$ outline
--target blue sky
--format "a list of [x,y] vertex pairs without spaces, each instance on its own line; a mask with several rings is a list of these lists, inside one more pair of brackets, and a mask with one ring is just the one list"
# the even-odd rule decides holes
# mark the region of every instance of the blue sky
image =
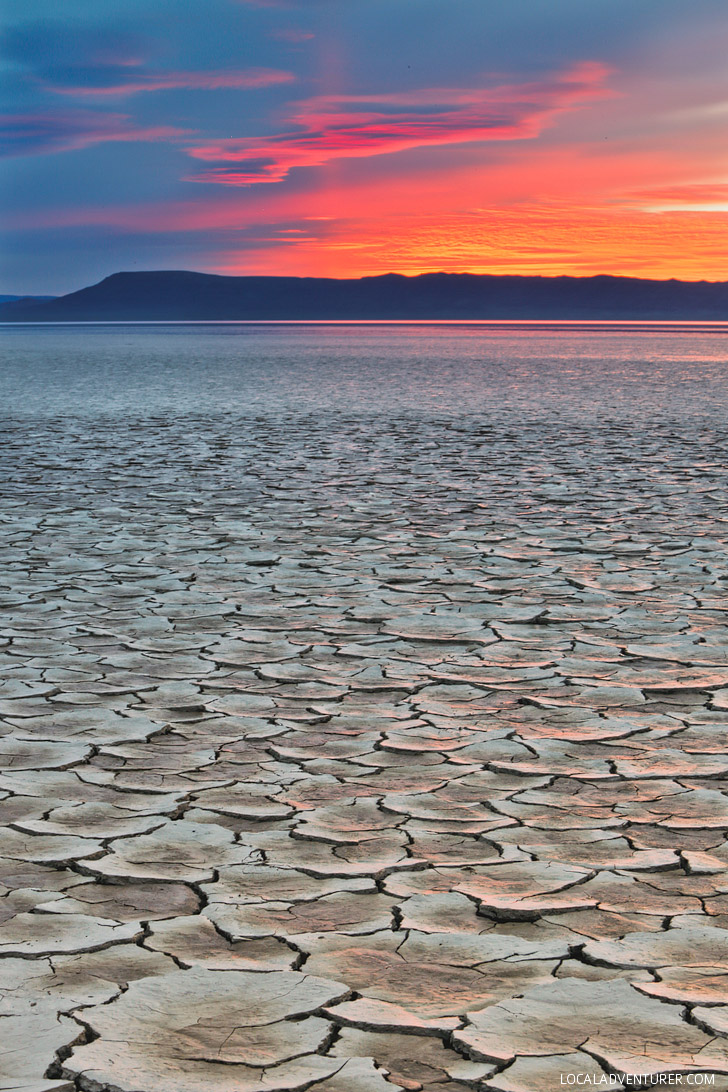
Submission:
[[451,269],[500,272],[591,273],[727,278],[725,247],[728,198],[725,127],[728,116],[728,11],[723,0],[641,0],[638,5],[615,0],[296,0],[160,0],[152,7],[137,0],[31,0],[6,14],[0,81],[3,100],[2,245],[0,292],[64,292],[121,269],[190,268],[219,272],[342,275]]

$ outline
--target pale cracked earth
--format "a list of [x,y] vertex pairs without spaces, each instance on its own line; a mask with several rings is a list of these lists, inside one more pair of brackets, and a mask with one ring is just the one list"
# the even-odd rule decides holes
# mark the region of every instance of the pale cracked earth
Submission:
[[2,926],[0,952],[2,1088],[26,1092],[289,1092],[542,1091],[574,1075],[715,1073],[714,1089],[728,1089],[728,643],[726,605],[724,429],[681,430],[675,423],[570,425],[555,418],[518,427],[449,418],[269,416],[75,422],[41,418],[7,426],[2,555]]

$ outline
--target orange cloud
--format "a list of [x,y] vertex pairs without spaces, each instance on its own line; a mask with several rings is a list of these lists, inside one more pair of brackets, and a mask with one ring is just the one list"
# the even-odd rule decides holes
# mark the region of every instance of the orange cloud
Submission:
[[226,250],[215,255],[208,268],[214,272],[334,276],[345,277],[396,271],[405,275],[433,271],[558,275],[614,274],[658,278],[725,280],[726,216],[715,213],[666,212],[658,216],[647,212],[580,207],[546,208],[521,206],[510,209],[496,208],[480,210],[477,214],[444,214],[436,222],[432,216],[418,212],[409,216],[357,219],[331,225],[318,237],[306,236],[278,240],[258,249]]
[[632,200],[654,211],[668,210],[697,211],[728,211],[728,183],[696,183],[692,184],[660,187],[649,190],[638,191],[632,195]]
[[206,142],[188,149],[193,158],[218,165],[189,176],[189,180],[235,185],[282,181],[293,168],[319,166],[335,159],[376,156],[417,148],[488,141],[507,141],[533,139],[560,113],[612,94],[604,85],[608,70],[601,64],[586,62],[549,80],[472,89],[434,88],[384,95],[318,96],[298,103],[289,119],[299,130],[260,139],[225,139]]
[[[489,149],[487,167],[478,147],[462,148],[463,154],[373,161],[365,173],[337,158],[334,167],[318,172],[313,186],[187,188],[188,197],[134,206],[80,207],[14,214],[10,227],[74,229],[91,224],[121,232],[170,233],[180,265],[221,273],[356,276],[392,271],[413,274],[432,270],[586,275],[604,273],[663,278],[725,280],[726,203],[728,199],[722,149],[699,131],[682,134],[679,146],[665,141],[662,132],[647,137],[641,130],[632,139],[606,140],[592,117],[573,118],[559,129],[559,141],[510,140]],[[471,93],[450,90],[457,109],[472,110]],[[408,94],[407,113],[417,115],[427,93]],[[373,98],[351,100],[371,115]],[[622,113],[630,109],[627,99],[614,100]]]

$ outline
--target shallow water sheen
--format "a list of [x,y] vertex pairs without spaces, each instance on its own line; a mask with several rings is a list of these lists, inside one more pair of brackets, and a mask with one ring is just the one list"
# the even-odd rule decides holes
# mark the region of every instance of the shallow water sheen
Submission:
[[720,416],[728,404],[725,368],[728,351],[728,326],[497,324],[303,325],[175,324],[143,326],[130,325],[5,327],[0,334],[6,352],[0,382],[2,403],[13,412],[147,415],[157,413],[267,413],[310,412],[483,414],[501,420],[504,413],[534,415],[558,412],[576,420],[649,414],[674,417]]

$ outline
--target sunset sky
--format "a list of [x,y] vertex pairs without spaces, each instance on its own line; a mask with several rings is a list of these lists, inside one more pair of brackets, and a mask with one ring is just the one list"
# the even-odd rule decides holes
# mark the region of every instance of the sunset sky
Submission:
[[392,271],[409,274],[433,270],[559,274],[612,274],[728,280],[728,5],[722,0],[317,0],[29,0],[6,7],[3,54],[2,293],[54,293],[74,290],[121,269],[194,269],[211,272],[354,276]]

